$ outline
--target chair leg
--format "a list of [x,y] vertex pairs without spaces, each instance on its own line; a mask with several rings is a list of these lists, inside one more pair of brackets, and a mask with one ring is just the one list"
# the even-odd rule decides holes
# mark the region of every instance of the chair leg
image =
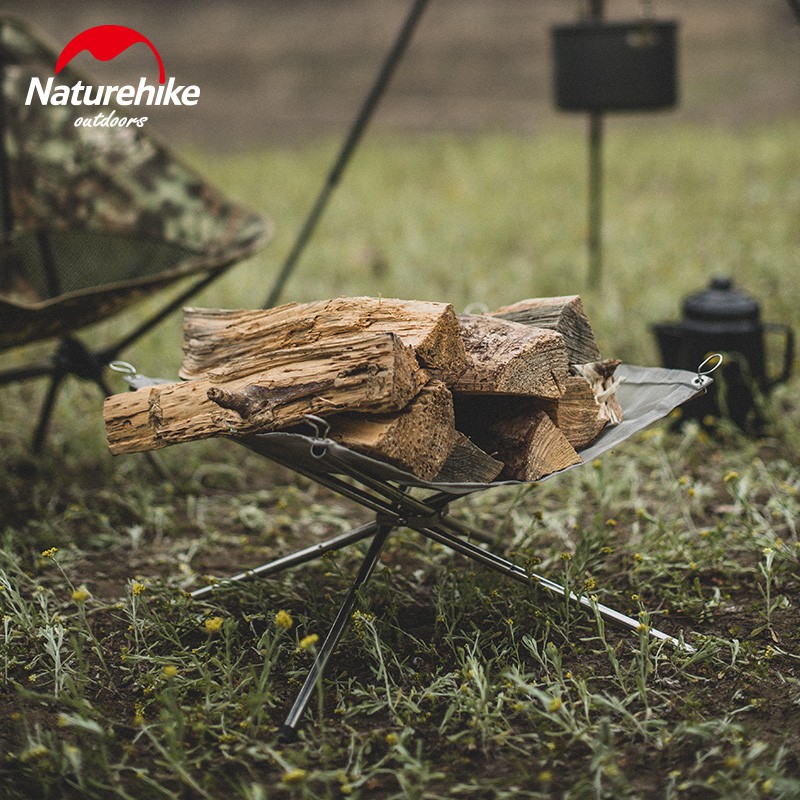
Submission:
[[352,614],[358,598],[358,592],[369,579],[376,565],[392,526],[375,524],[377,531],[363,560],[357,575],[337,614],[332,626],[318,652],[314,663],[284,723],[279,730],[279,740],[284,743],[289,743],[297,740],[297,727],[323,674],[329,659],[351,619]]
[[286,569],[302,564],[320,557],[326,553],[335,551],[362,540],[376,533],[379,527],[378,522],[371,522],[358,528],[325,541],[320,542],[252,569],[247,570],[218,582],[192,591],[189,595],[195,600],[229,584],[257,577],[263,577],[276,574]]
[[34,454],[40,453],[46,437],[51,416],[56,402],[59,389],[64,378],[64,373],[59,371],[52,374],[49,386],[41,409],[37,426],[34,433],[32,447]]

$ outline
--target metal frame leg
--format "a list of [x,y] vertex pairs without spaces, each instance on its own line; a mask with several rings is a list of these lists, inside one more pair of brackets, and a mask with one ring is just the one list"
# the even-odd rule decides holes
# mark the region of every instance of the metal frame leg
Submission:
[[255,568],[250,569],[215,583],[192,591],[189,595],[195,599],[200,598],[218,589],[237,582],[257,577],[263,577],[276,574],[284,570],[313,560],[329,552],[335,551],[362,540],[376,533],[380,527],[376,520],[348,532],[279,558]]
[[[592,611],[596,611],[603,617],[615,623],[638,631],[641,622],[618,611],[595,601],[586,596],[579,596],[572,592],[567,593],[565,587],[540,575],[530,572],[508,560],[489,551],[483,549],[446,530],[443,525],[458,529],[460,525],[452,520],[442,518],[442,525],[430,525],[418,529],[421,534],[451,549],[501,573],[518,582],[528,585],[535,583],[560,597],[567,597]],[[648,634],[654,638],[669,642],[689,653],[695,652],[695,648],[655,628],[648,627]]]
[[52,373],[49,385],[40,412],[39,417],[32,441],[32,449],[34,454],[38,455],[41,451],[47,433],[59,390],[63,381],[65,374],[59,371]]
[[284,723],[279,730],[279,740],[284,743],[297,741],[297,727],[307,707],[319,680],[322,676],[329,659],[351,619],[352,613],[357,601],[359,590],[369,579],[376,565],[392,526],[375,522],[377,530],[367,553],[362,562],[357,575],[337,614],[332,626],[318,652],[314,663]]

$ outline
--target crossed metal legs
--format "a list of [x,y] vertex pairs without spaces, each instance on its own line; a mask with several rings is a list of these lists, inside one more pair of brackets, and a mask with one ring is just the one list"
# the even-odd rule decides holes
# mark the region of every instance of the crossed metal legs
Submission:
[[[426,517],[404,516],[398,507],[392,512],[379,513],[374,521],[353,530],[234,576],[220,583],[198,589],[191,593],[192,598],[203,597],[219,586],[257,577],[271,575],[312,560],[326,553],[341,549],[371,536],[372,540],[354,581],[347,594],[326,637],[318,651],[315,661],[279,733],[281,742],[296,741],[298,726],[329,660],[349,622],[358,599],[358,592],[368,581],[378,561],[389,534],[396,527],[410,527],[424,536],[519,582],[528,585],[536,584],[562,598],[566,597],[598,613],[609,621],[634,629],[640,628],[640,621],[583,596],[578,596],[553,581],[531,572],[469,541],[477,532],[437,511]],[[649,635],[657,639],[667,641],[689,652],[693,650],[690,646],[654,628],[648,628]]]

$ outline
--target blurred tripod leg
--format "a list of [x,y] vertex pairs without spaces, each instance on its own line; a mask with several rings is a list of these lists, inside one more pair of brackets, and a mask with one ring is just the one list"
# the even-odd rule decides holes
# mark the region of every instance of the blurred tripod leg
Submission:
[[64,378],[65,374],[61,372],[53,372],[39,416],[33,439],[32,448],[34,453],[38,455],[41,451],[43,444],[48,432],[49,424],[61,385]]

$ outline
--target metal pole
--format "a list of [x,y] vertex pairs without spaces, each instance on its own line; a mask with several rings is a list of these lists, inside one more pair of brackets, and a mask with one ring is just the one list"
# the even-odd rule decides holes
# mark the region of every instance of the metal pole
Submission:
[[[602,153],[603,131],[603,115],[601,111],[591,111],[589,119],[589,158],[588,197],[588,222],[589,288],[596,289],[600,286],[602,267]],[[596,22],[602,21],[604,13],[604,0],[589,0],[589,20]]]
[[351,619],[358,597],[359,590],[369,579],[377,563],[392,526],[380,526],[374,537],[357,575],[337,614],[332,626],[319,650],[315,661],[284,723],[279,730],[279,740],[285,744],[297,740],[297,728],[329,659]]
[[194,599],[202,597],[221,587],[244,580],[276,574],[286,569],[294,567],[320,557],[327,553],[344,548],[374,534],[378,528],[378,523],[373,521],[348,532],[281,557],[258,567],[250,569],[220,581],[192,591],[189,595]]
[[362,136],[397,66],[401,60],[416,28],[418,22],[429,0],[414,0],[412,7],[371,89],[364,102],[313,206],[298,235],[296,240],[280,271],[264,304],[264,308],[271,308],[277,303],[286,282],[294,269],[311,237],[332,193]]
[[[578,603],[593,612],[595,608],[599,614],[610,621],[634,630],[639,630],[641,621],[613,609],[590,599],[586,596],[579,596],[572,592],[568,592],[563,586],[535,573],[529,572],[521,567],[491,552],[483,549],[445,530],[445,526],[470,530],[444,517],[439,524],[417,529],[421,534],[514,580],[529,586],[536,584],[557,595]],[[687,652],[694,652],[694,648],[655,628],[648,627],[647,631],[650,636],[661,641],[667,641]]]

